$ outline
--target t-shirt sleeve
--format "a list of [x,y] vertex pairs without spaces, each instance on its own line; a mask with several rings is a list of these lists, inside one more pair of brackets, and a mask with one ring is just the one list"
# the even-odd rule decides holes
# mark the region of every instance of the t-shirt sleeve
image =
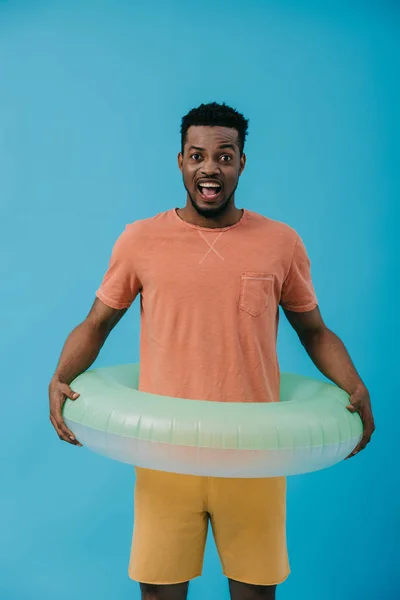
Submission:
[[140,291],[142,286],[134,265],[135,261],[135,246],[131,226],[126,226],[125,230],[116,241],[113,247],[107,270],[100,286],[96,292],[96,296],[105,304],[113,308],[118,309],[128,308],[133,302]]
[[310,260],[303,242],[299,236],[297,236],[292,259],[288,273],[282,285],[280,305],[287,310],[295,312],[306,312],[312,310],[318,305],[318,301],[315,292],[312,281],[310,267]]

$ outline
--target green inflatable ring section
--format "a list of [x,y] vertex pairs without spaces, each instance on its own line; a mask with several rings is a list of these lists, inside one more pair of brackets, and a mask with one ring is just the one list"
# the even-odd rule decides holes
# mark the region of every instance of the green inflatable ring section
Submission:
[[71,384],[71,388],[81,395],[76,401],[66,400],[63,410],[64,421],[80,442],[89,449],[115,460],[141,467],[178,473],[222,477],[268,477],[299,474],[326,468],[343,460],[355,448],[362,436],[362,423],[358,414],[348,411],[349,395],[334,384],[291,373],[281,373],[280,402],[225,402],[185,399],[147,393],[138,390],[140,364],[136,363],[91,369],[78,376]]

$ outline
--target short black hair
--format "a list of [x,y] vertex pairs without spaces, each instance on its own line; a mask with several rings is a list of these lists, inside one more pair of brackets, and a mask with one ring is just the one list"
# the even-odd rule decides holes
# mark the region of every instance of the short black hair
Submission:
[[214,103],[202,104],[198,107],[193,109],[186,115],[182,118],[181,127],[181,150],[183,154],[187,133],[190,126],[215,126],[230,127],[236,129],[238,133],[238,138],[240,154],[243,155],[244,146],[247,133],[249,120],[244,118],[244,116],[224,103],[220,104],[213,102]]

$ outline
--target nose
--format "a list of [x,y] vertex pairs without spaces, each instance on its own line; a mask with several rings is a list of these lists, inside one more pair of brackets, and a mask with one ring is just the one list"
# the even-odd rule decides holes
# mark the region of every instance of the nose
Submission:
[[211,156],[203,161],[201,170],[204,177],[210,177],[214,176],[220,172],[219,165]]

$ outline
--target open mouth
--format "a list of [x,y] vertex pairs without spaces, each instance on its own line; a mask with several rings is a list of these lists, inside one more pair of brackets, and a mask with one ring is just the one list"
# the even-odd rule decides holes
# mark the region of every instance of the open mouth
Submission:
[[212,181],[208,182],[200,182],[197,184],[197,188],[202,198],[207,201],[211,201],[217,199],[220,194],[222,190],[222,185],[217,182]]

